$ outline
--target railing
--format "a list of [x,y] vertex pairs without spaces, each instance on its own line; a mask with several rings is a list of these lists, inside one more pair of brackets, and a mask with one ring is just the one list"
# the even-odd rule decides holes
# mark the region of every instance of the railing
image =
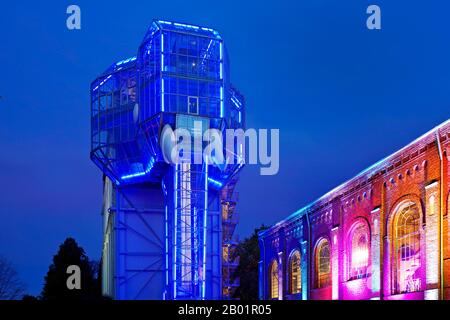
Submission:
[[223,282],[223,286],[228,287],[238,287],[240,285],[240,281],[238,278],[233,280],[228,280],[228,279]]
[[222,214],[222,220],[224,223],[233,224],[237,224],[239,221],[239,214],[235,211],[232,212],[234,213],[226,213]]
[[236,204],[239,200],[239,193],[237,192],[227,192],[227,190],[224,190],[223,197],[222,196],[222,201],[229,202],[236,202]]
[[224,244],[237,245],[239,242],[239,238],[237,234],[234,234],[227,237],[223,237],[225,238],[223,240]]

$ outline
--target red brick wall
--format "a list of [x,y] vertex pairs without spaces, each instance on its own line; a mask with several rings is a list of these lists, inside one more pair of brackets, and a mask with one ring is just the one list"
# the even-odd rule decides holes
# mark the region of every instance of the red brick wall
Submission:
[[[403,201],[408,199],[416,202],[421,208],[424,228],[427,226],[426,211],[426,186],[435,181],[441,181],[441,166],[438,145],[432,135],[423,145],[407,148],[404,153],[396,154],[395,159],[386,165],[380,173],[367,184],[361,186],[360,180],[354,179],[345,185],[345,189],[353,191],[333,200],[334,208],[340,208],[333,211],[333,224],[321,224],[317,221],[313,222],[313,238],[315,242],[322,235],[329,234],[330,227],[339,227],[339,245],[340,249],[339,260],[339,299],[366,299],[375,298],[372,288],[372,277],[350,281],[347,280],[348,268],[347,258],[349,249],[347,237],[350,229],[357,220],[364,220],[373,230],[370,214],[377,207],[381,207],[380,226],[380,234],[382,245],[381,251],[383,267],[381,271],[381,285],[384,299],[392,299],[423,298],[423,293],[417,293],[405,295],[392,296],[392,285],[390,279],[391,254],[387,239],[389,239],[391,230],[390,219],[397,205]],[[450,254],[448,246],[448,222],[445,216],[444,226],[444,252],[447,259],[444,266],[446,287],[450,285]],[[421,237],[422,283],[422,289],[426,289],[426,241],[424,229]],[[447,213],[449,187],[447,183],[448,172],[448,163],[446,158],[446,171],[443,179],[445,190],[444,212]],[[322,298],[326,295],[314,289],[311,298]],[[322,216],[327,209],[321,209],[313,216]],[[447,291],[447,298],[450,298],[450,287]],[[324,208],[331,206],[323,204]],[[369,258],[369,265],[373,262]],[[332,293],[327,292],[326,297]],[[440,191],[438,195],[440,202]]]
[[[431,280],[439,268],[430,265],[430,258],[428,274],[426,268],[427,264],[426,255],[436,247],[440,249],[438,238],[427,244],[426,233],[431,238],[435,235],[434,230],[440,233],[440,209],[441,203],[444,216],[442,228],[444,263],[444,297],[450,300],[450,272],[449,221],[447,216],[450,205],[450,188],[448,182],[450,178],[450,153],[450,122],[439,127],[441,150],[445,150],[442,163],[435,131],[429,133],[351,180],[320,199],[308,207],[308,212],[311,222],[311,231],[309,247],[310,252],[314,253],[317,242],[324,237],[330,241],[330,245],[338,249],[338,263],[333,272],[338,272],[337,299],[366,299],[375,298],[390,299],[417,299],[437,297],[436,290],[439,286],[439,281]],[[404,200],[414,201],[420,208],[422,217],[421,240],[421,250],[422,292],[403,295],[392,295],[391,270],[391,219],[397,206]],[[380,255],[380,281],[375,281],[376,277],[372,277],[377,266],[373,264],[371,252],[369,253],[370,277],[349,281],[348,276],[348,233],[356,221],[364,221],[368,224],[371,235],[374,228],[372,212],[377,212],[377,220],[379,225]],[[315,289],[315,257],[312,253],[309,258],[310,280],[309,299],[330,299],[336,296],[336,283],[334,294],[332,288]],[[435,194],[438,200],[435,208],[438,218],[430,213],[430,194]],[[331,236],[332,232],[339,236],[335,243]],[[443,166],[443,175],[441,178],[441,162]],[[430,290],[424,295],[426,289]],[[375,289],[379,286],[379,292]]]

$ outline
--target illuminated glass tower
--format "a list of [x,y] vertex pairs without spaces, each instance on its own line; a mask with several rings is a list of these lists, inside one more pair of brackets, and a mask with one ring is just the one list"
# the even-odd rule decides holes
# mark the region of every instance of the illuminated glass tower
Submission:
[[[171,165],[164,160],[160,141],[162,129],[167,125],[174,129],[183,128],[191,133],[193,141],[211,127],[220,130],[244,128],[244,98],[230,83],[227,53],[222,39],[218,32],[210,28],[158,20],[151,24],[135,56],[115,63],[91,84],[91,158],[104,174],[103,216],[104,220],[103,255],[103,293],[117,299],[214,299],[227,298],[236,284],[230,281],[234,241],[233,231],[237,222],[235,209],[237,196],[234,190],[238,173],[243,165],[241,154],[232,153],[233,162],[224,165],[180,163]],[[201,132],[194,126],[201,123]],[[196,156],[192,150],[191,158]]]

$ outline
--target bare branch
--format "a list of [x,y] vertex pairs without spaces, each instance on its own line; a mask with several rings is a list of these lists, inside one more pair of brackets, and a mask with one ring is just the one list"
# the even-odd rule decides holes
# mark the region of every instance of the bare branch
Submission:
[[25,292],[25,288],[23,284],[18,277],[17,271],[13,267],[11,263],[4,257],[0,256],[0,300],[14,300],[21,299]]

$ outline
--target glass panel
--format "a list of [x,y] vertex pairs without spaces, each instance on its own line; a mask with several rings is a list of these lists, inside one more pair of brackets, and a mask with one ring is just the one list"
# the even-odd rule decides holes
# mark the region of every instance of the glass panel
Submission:
[[395,240],[397,275],[397,282],[396,287],[397,293],[401,293],[421,291],[420,270],[421,265],[420,262],[420,215],[419,210],[416,204],[410,204],[401,208],[396,221],[395,232],[396,239]]
[[194,97],[190,96],[188,98],[188,112],[192,114],[198,114],[199,108],[198,101],[198,97]]
[[368,275],[369,243],[369,232],[367,227],[364,223],[359,223],[353,230],[351,236],[351,246],[350,257],[349,266],[350,264],[349,280],[364,278]]
[[326,287],[330,285],[330,251],[329,242],[326,240],[321,240],[321,241],[317,249],[316,266],[316,275],[317,273],[316,286],[318,288],[322,288]]
[[273,261],[271,267],[270,277],[271,297],[273,299],[277,299],[278,297],[278,288],[279,284],[278,279],[278,263],[275,261]]
[[300,254],[297,250],[292,256],[291,258],[290,267],[290,285],[291,291],[290,289],[291,294],[296,294],[301,292],[301,279]]

